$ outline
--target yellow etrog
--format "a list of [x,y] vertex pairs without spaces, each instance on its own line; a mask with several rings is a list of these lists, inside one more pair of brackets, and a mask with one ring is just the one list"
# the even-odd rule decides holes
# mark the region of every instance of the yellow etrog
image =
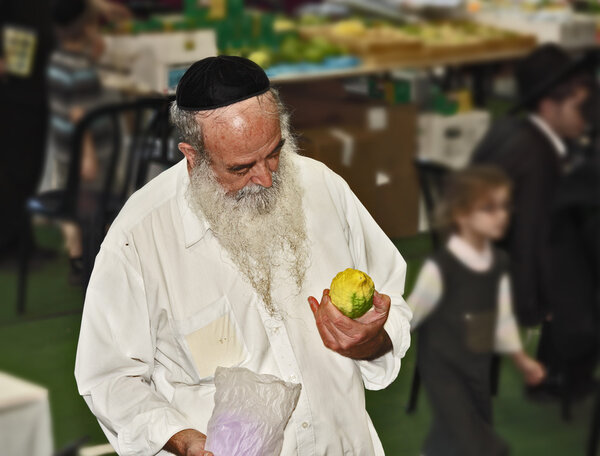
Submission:
[[351,318],[358,318],[364,314],[372,307],[375,288],[372,279],[365,273],[359,270],[349,268],[336,275],[332,281],[329,294],[333,304],[345,315]]

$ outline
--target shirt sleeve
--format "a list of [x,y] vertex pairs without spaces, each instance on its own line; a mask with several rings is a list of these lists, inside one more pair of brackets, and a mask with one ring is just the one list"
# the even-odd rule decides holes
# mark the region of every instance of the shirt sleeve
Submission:
[[440,272],[435,262],[431,260],[427,260],[421,269],[414,288],[408,299],[408,304],[414,314],[411,321],[411,331],[420,325],[433,311],[439,303],[440,298],[442,294],[442,288],[443,284]]
[[498,299],[498,314],[495,335],[495,351],[499,353],[513,353],[521,350],[522,346],[516,320],[512,308],[512,299],[509,275],[507,274],[502,277],[499,288]]
[[393,382],[399,373],[401,361],[410,345],[410,326],[411,312],[403,297],[406,272],[406,263],[394,245],[342,179],[336,176],[341,181],[342,207],[349,228],[348,243],[355,263],[355,267],[368,273],[373,278],[377,291],[391,297],[391,308],[384,327],[392,342],[393,350],[378,358],[370,361],[360,360],[355,361],[360,369],[365,387],[371,390],[383,389]]
[[154,363],[155,331],[151,326],[142,277],[136,264],[129,258],[134,250],[133,243],[128,242],[130,252],[123,253],[103,246],[96,260],[95,266],[86,295],[76,359],[75,374],[79,391],[100,423],[114,449],[121,455],[153,455],[159,452],[171,436],[184,429],[191,427],[185,417],[170,405],[166,398],[156,392],[151,383]]

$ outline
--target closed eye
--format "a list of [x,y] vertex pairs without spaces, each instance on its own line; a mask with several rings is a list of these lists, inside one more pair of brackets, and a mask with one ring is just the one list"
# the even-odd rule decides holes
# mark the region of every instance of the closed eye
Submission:
[[[241,176],[245,175],[256,163],[256,161],[252,161],[254,162],[242,164],[229,166],[227,169],[230,173]],[[281,149],[285,143],[285,139],[281,139],[273,150],[267,157],[267,159],[271,159],[276,158],[280,155]]]

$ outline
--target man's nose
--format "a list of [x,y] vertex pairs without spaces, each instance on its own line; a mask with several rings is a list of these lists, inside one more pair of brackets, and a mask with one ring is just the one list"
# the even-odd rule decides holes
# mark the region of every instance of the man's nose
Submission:
[[272,186],[272,172],[266,164],[267,163],[257,163],[254,168],[254,174],[250,180],[255,184],[261,185],[263,187],[268,188]]

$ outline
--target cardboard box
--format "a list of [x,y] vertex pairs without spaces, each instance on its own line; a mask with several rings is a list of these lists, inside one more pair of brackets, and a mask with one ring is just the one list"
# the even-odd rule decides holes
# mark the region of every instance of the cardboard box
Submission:
[[448,116],[436,114],[424,114],[419,117],[418,153],[420,157],[443,164],[455,169],[463,167],[469,163],[473,151],[488,130],[491,120],[490,113],[486,111],[472,111]]
[[416,145],[416,115],[413,110],[406,109],[401,111],[387,112],[387,126],[382,129],[351,126],[311,129],[303,131],[300,142],[303,154],[321,161],[347,181],[352,190],[389,237],[395,238],[417,234],[419,206],[419,189],[416,171],[413,162]]
[[349,94],[340,82],[320,81],[319,84],[302,84],[279,87],[280,94],[284,102],[291,112],[291,122],[294,129],[300,131],[317,128],[324,128],[336,126],[345,127],[362,127],[374,130],[386,130],[390,125],[412,117],[416,111],[413,105],[390,106],[382,100],[374,100],[365,96]]

